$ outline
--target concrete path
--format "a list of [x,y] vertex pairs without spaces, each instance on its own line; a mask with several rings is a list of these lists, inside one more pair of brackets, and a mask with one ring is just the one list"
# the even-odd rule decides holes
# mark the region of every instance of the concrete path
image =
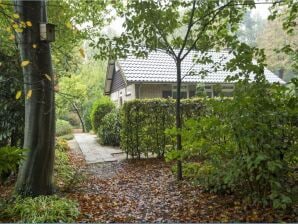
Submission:
[[97,141],[97,137],[98,136],[87,133],[75,133],[74,136],[85,158],[87,164],[98,163],[111,162],[115,162],[123,158],[123,152],[120,149],[108,146],[104,146],[100,145]]

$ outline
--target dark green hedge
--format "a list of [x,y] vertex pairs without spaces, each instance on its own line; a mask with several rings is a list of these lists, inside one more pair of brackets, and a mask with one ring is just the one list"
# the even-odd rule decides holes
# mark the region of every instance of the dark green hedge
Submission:
[[[153,154],[163,158],[167,145],[174,145],[174,143],[170,137],[164,133],[167,128],[173,128],[175,125],[175,111],[176,101],[172,99],[137,99],[125,103],[122,108],[121,119],[121,147],[127,154],[134,158],[140,158],[142,154],[145,158],[149,154]],[[200,116],[202,109],[202,103],[200,99],[186,99],[181,101],[181,108],[183,120]]]

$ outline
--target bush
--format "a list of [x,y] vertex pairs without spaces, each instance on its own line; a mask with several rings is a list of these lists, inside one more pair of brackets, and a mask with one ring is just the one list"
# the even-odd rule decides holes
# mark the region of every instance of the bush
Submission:
[[58,139],[63,139],[69,141],[67,140],[71,140],[75,137],[74,136],[73,134],[66,134],[68,135],[63,135],[58,137]]
[[93,130],[96,132],[98,132],[99,127],[101,126],[103,117],[114,109],[115,107],[114,103],[108,98],[110,97],[103,97],[93,103],[92,108],[90,116]]
[[56,136],[60,136],[70,134],[72,133],[72,127],[68,121],[57,119],[56,124]]
[[[248,83],[243,81],[236,86],[233,99],[210,99],[205,101],[206,108],[200,119],[191,119],[186,122],[182,131],[183,148],[181,152],[173,151],[167,154],[168,159],[173,160],[182,159],[187,168],[185,174],[196,180],[207,190],[218,192],[234,192],[243,196],[248,204],[271,205],[275,208],[285,209],[293,203],[298,192],[296,187],[297,179],[294,174],[297,167],[294,161],[297,156],[298,122],[298,105],[297,96],[291,95],[285,86],[273,85],[265,82],[255,83]],[[194,164],[194,159],[200,163]],[[171,134],[176,134],[174,129]]]
[[100,140],[100,143],[104,145],[108,145],[119,146],[120,142],[120,117],[119,110],[116,110],[116,109],[105,115],[101,122],[101,124],[98,131],[98,136]]
[[67,113],[63,116],[59,117],[61,119],[69,122],[72,127],[80,128],[81,124],[80,120],[77,114],[78,113],[73,112],[69,112]]
[[55,184],[60,187],[61,190],[67,191],[71,188],[72,188],[77,184],[79,183],[82,178],[82,176],[76,168],[70,163],[69,158],[67,152],[69,150],[69,146],[67,145],[67,141],[59,138],[56,144],[55,157],[54,172],[54,176]]
[[32,197],[22,198],[18,197],[10,204],[8,204],[4,210],[2,215],[12,219],[16,222],[39,223],[47,223],[70,222],[74,222],[79,214],[78,203],[69,199],[64,198],[60,198],[56,196],[38,196],[40,197],[30,198]]
[[68,145],[67,140],[66,140],[62,138],[58,138],[56,141],[56,145],[55,148],[57,152],[57,150],[62,151],[69,151],[70,149]]
[[[165,134],[165,130],[175,126],[175,100],[171,99],[139,99],[131,101],[125,102],[122,109],[121,124],[121,147],[129,156],[140,158],[142,154],[146,156],[150,153],[157,155],[159,157],[163,157],[166,150],[167,145],[173,145],[175,141]],[[200,99],[187,99],[181,101],[182,115],[183,119],[200,116],[202,104]]]
[[23,158],[24,157],[23,154],[24,150],[21,149],[16,147],[11,147],[7,146],[5,147],[1,147],[0,150],[0,175],[4,174],[2,173],[7,173],[13,171],[14,171],[17,169],[18,165]]

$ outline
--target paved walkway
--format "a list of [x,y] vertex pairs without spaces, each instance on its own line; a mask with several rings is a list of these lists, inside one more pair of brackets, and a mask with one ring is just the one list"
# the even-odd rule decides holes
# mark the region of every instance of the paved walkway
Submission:
[[74,136],[85,158],[87,164],[99,163],[110,162],[115,162],[125,158],[125,156],[121,150],[117,148],[108,146],[104,146],[100,145],[97,141],[97,137],[98,136],[87,133],[75,133]]

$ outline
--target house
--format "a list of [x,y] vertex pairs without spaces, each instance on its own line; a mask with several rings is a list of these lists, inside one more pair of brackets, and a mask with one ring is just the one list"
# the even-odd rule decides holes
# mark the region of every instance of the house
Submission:
[[[125,59],[113,60],[109,61],[106,75],[105,88],[105,95],[109,95],[112,101],[114,101],[117,105],[121,105],[126,101],[138,98],[159,98],[176,97],[176,67],[173,58],[162,52],[152,52],[145,58],[137,58],[133,56],[129,56]],[[193,62],[196,55],[193,51],[183,60],[181,67],[183,80],[182,78],[181,94],[182,98],[190,98],[195,96],[197,84],[201,82],[208,97],[213,97],[217,95],[216,87],[220,86],[222,93],[227,96],[231,96],[234,88],[233,83],[227,83],[225,80],[228,75],[237,74],[221,69],[222,65],[232,58],[228,51],[220,52],[209,52],[207,56],[211,58],[213,63],[203,65]],[[284,81],[267,69],[265,69],[265,75],[267,80],[272,83],[277,82],[284,84]],[[203,70],[207,72],[205,78],[197,73]],[[215,71],[214,65],[218,65]],[[253,79],[253,75],[251,75],[250,79]]]

